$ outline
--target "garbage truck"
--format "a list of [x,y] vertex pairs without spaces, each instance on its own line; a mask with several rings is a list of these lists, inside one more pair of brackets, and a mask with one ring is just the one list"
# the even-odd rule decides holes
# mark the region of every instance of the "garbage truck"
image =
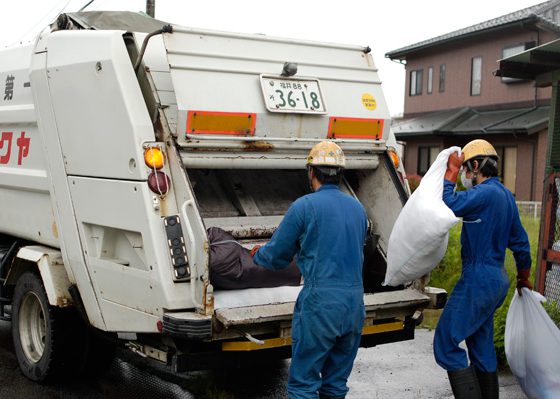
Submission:
[[4,84],[0,110],[0,317],[11,322],[14,346],[21,371],[33,381],[47,381],[59,376],[103,370],[119,345],[179,372],[253,360],[290,357],[292,309],[301,286],[218,290],[213,286],[209,269],[208,227],[223,229],[247,250],[270,239],[293,200],[310,192],[304,166],[310,147],[323,140],[333,140],[345,151],[347,166],[341,189],[361,202],[366,209],[370,227],[364,250],[363,272],[366,314],[361,345],[366,347],[413,338],[416,324],[426,306],[443,307],[445,294],[426,286],[426,278],[397,287],[383,287],[388,240],[394,222],[409,194],[402,166],[391,144],[390,116],[369,47],[324,43],[172,26],[140,14],[124,12],[80,12],[63,14],[37,36],[33,43],[0,51],[0,82]]

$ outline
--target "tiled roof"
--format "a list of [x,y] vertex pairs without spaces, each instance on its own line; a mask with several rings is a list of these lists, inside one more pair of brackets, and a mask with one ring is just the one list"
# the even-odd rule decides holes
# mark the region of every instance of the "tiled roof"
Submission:
[[541,24],[550,29],[560,32],[560,0],[550,0],[512,13],[477,24],[426,40],[388,52],[385,57],[392,59],[405,59],[407,54],[416,51],[469,36],[481,33],[485,31],[502,28],[502,27],[523,21],[533,21]]
[[406,119],[394,124],[392,128],[396,138],[400,140],[405,140],[409,137],[440,135],[449,136],[463,135],[506,134],[530,134],[545,127],[549,120],[549,105],[540,107],[487,111],[479,111],[469,107],[428,113],[416,118]]

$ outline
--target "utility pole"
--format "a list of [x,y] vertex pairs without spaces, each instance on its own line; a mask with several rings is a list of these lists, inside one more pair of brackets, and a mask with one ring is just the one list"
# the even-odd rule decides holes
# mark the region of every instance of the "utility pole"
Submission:
[[146,14],[147,14],[153,18],[155,18],[155,0],[146,0]]

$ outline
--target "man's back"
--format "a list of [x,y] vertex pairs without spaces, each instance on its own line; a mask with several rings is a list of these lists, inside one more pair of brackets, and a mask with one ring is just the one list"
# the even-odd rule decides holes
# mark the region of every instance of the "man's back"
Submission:
[[363,246],[367,229],[367,218],[363,206],[354,198],[340,191],[336,185],[324,185],[316,192],[303,197],[294,204],[309,222],[305,224],[300,244],[301,248],[297,259],[306,283],[321,286],[325,285],[348,286],[362,285]]
[[504,262],[506,248],[510,247],[516,256],[523,258],[522,264],[530,263],[530,252],[525,231],[521,225],[517,208],[513,195],[499,182],[498,178],[492,177],[472,189],[465,192],[453,193],[452,188],[447,182],[444,191],[444,200],[457,216],[463,217],[463,229],[461,237],[463,263],[467,264],[474,263],[484,263],[502,267]]
[[298,255],[297,263],[302,273],[306,285],[325,286],[362,286],[363,246],[367,230],[367,217],[363,206],[354,198],[344,193],[335,185],[323,185],[320,189],[313,193],[300,198],[290,207],[283,221],[268,244],[255,254],[255,262],[270,269],[280,269],[286,266],[296,253]]

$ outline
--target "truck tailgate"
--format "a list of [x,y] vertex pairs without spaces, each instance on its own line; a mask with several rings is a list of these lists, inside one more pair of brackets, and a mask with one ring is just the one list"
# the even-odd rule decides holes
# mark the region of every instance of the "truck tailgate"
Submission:
[[[291,320],[295,302],[288,302],[282,303],[230,308],[217,309],[215,312],[216,318],[226,327],[258,323],[263,323],[284,320]],[[404,290],[363,295],[366,313],[377,312],[381,312],[389,310],[392,314],[401,312],[407,315],[414,313],[411,309],[426,307],[430,301],[429,297],[414,289],[406,289]]]

